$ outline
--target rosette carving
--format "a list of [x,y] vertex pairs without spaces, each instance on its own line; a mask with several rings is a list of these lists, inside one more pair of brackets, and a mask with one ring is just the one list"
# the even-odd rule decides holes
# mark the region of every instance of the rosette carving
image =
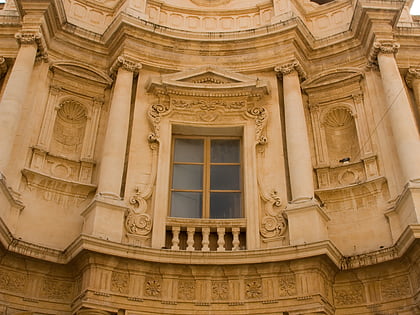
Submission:
[[286,221],[284,217],[284,211],[280,210],[282,204],[281,200],[276,191],[272,191],[268,196],[261,196],[265,204],[264,210],[266,215],[262,218],[260,230],[260,234],[266,239],[279,239],[283,238],[286,231],[287,225]]

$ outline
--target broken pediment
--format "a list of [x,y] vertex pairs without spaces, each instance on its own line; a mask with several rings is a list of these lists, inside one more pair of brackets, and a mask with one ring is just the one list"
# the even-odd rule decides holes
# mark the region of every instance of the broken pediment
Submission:
[[268,87],[266,82],[262,81],[255,77],[252,77],[215,67],[201,67],[201,68],[179,72],[173,74],[163,75],[159,77],[151,78],[147,88],[149,92],[163,94],[175,94],[197,96],[225,96],[229,95],[234,96],[233,93],[239,93],[244,96],[246,95],[261,96],[268,93]]

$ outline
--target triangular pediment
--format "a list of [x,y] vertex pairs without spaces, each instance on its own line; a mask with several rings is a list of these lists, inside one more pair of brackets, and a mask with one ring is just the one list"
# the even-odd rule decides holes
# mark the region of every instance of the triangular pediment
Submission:
[[219,67],[210,66],[164,75],[159,77],[151,78],[148,85],[148,91],[153,92],[157,90],[163,89],[168,92],[172,91],[176,91],[184,93],[186,90],[198,92],[212,92],[210,91],[223,93],[229,91],[252,90],[259,94],[267,94],[268,90],[267,83],[258,79],[258,78],[237,73],[232,71],[219,68]]

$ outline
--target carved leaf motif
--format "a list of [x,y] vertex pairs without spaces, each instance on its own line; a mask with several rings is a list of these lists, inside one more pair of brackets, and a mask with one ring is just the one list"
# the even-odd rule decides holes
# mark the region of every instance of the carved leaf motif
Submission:
[[178,297],[179,299],[188,300],[194,300],[195,298],[195,285],[194,281],[190,281],[184,280],[186,281],[180,281],[178,285]]
[[279,282],[280,296],[291,296],[296,295],[296,280],[294,276],[292,275],[287,275],[289,276],[284,276],[279,279]]
[[215,300],[227,300],[228,298],[228,282],[226,281],[212,281],[212,299]]
[[334,295],[336,303],[336,305],[345,305],[358,304],[364,302],[363,287],[361,286],[354,286],[350,287],[337,289],[334,290]]
[[410,283],[408,278],[406,277],[399,277],[397,278],[396,278],[385,280],[381,282],[381,290],[383,298],[388,299],[392,299],[399,298],[401,297],[410,295],[411,293]]
[[124,273],[114,271],[111,276],[111,290],[115,292],[124,293],[128,293],[129,275]]
[[51,299],[66,300],[70,298],[71,298],[72,288],[72,283],[68,282],[58,281],[50,279],[45,279],[44,282],[42,290],[42,296],[44,296]]
[[251,299],[260,298],[262,295],[262,284],[260,280],[251,280],[246,283],[246,295],[247,299]]

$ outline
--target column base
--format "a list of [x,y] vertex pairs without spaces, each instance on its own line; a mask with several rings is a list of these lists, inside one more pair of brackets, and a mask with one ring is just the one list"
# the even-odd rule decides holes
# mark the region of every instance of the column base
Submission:
[[285,211],[288,221],[290,245],[300,245],[319,241],[328,240],[327,222],[329,221],[329,217],[316,201],[312,200],[304,202],[296,203],[291,203],[286,207]]
[[95,198],[81,214],[84,218],[84,222],[82,230],[83,234],[89,235],[108,240],[116,242],[121,242],[122,240],[124,229],[124,218],[127,207],[122,200],[117,200],[113,198],[108,198],[99,194]]

